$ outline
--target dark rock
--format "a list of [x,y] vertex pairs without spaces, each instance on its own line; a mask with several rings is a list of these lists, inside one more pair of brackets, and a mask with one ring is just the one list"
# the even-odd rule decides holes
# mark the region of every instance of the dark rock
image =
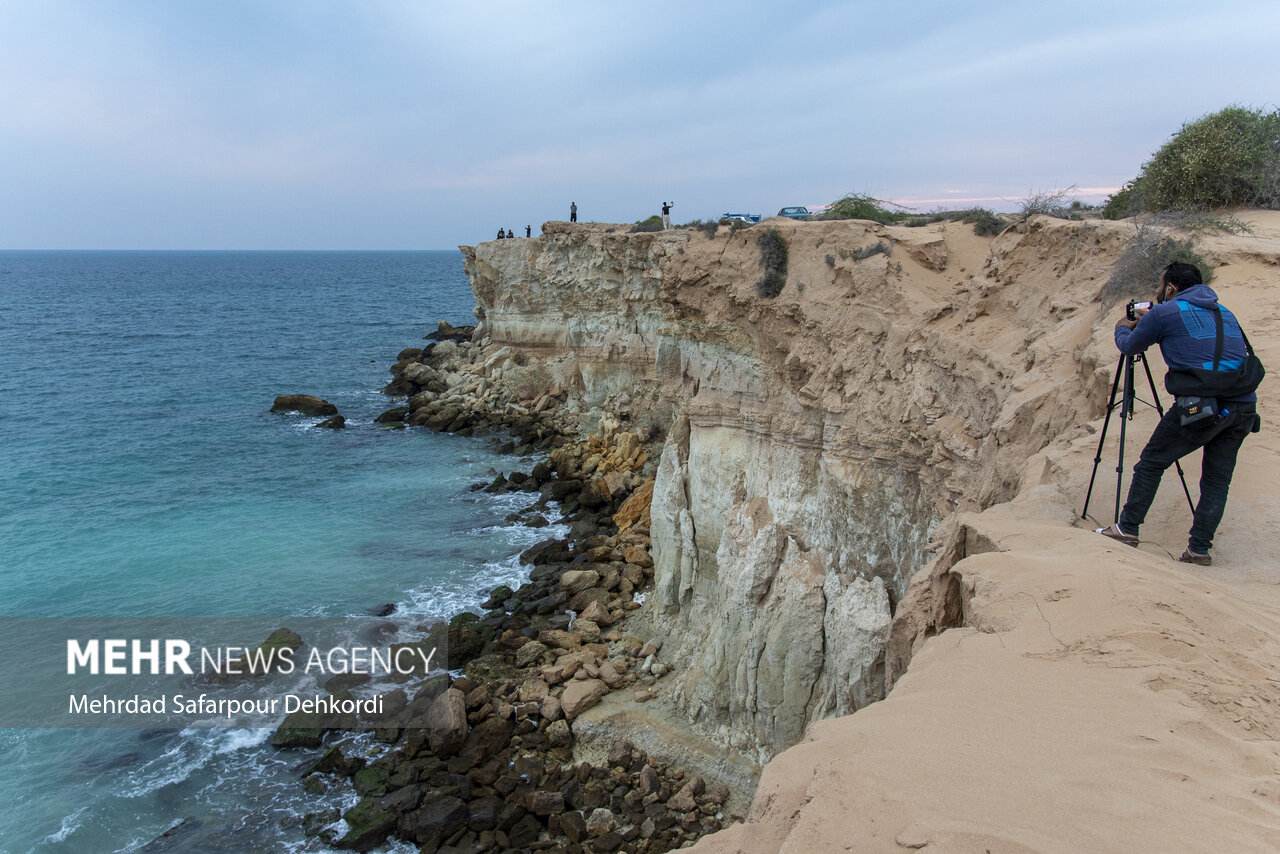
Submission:
[[315,425],[319,428],[332,429],[343,429],[345,426],[345,417],[339,414],[331,417]]
[[487,757],[495,754],[506,748],[511,738],[514,727],[512,722],[499,717],[490,717],[479,724],[467,735],[467,746],[479,748]]
[[587,837],[586,822],[581,812],[575,811],[570,811],[559,816],[559,822],[562,833],[573,843],[579,843]]
[[288,715],[277,729],[272,739],[272,746],[279,748],[314,748],[319,747],[328,728],[324,726],[322,716],[314,713],[298,711]]
[[387,410],[382,413],[375,419],[375,423],[383,424],[403,422],[409,413],[408,407],[400,407]]
[[558,481],[550,481],[544,488],[544,493],[554,500],[562,501],[570,495],[577,495],[583,489],[583,482],[576,480],[560,480]]
[[425,339],[434,341],[451,340],[457,343],[470,340],[475,330],[475,326],[469,326],[455,327],[445,321],[441,320],[436,331],[426,335]]
[[381,391],[390,396],[404,396],[413,394],[417,392],[417,386],[402,374],[394,377]]
[[336,415],[338,411],[336,406],[316,396],[304,394],[281,395],[276,397],[270,411],[275,412],[286,412],[293,411],[312,416],[327,416]]
[[470,819],[470,810],[460,798],[449,796],[430,799],[421,809],[407,814],[401,818],[399,825],[402,834],[412,840],[424,844],[432,842],[437,844],[459,830],[464,828]]
[[497,828],[499,815],[504,805],[502,800],[492,797],[483,797],[471,801],[469,805],[470,817],[468,826],[472,830],[478,832]]
[[352,779],[353,786],[358,795],[381,797],[387,794],[387,780],[390,775],[389,769],[381,765],[372,765],[357,772]]
[[396,605],[392,603],[386,603],[366,608],[366,614],[375,617],[388,617],[396,611]]
[[302,825],[303,831],[307,836],[318,836],[323,829],[341,818],[341,811],[336,807],[324,811],[308,813],[303,817]]
[[468,626],[450,626],[448,630],[448,652],[450,669],[459,669],[483,652],[484,638],[479,632]]
[[624,844],[624,840],[620,834],[615,831],[609,831],[591,842],[593,851],[604,852],[612,852],[616,851]]
[[534,790],[527,795],[526,807],[532,814],[545,817],[563,812],[565,807],[563,794],[558,791],[553,792]]
[[518,848],[523,847],[536,840],[542,828],[537,819],[531,815],[526,815],[515,824],[508,832],[508,837],[512,846]]
[[613,746],[608,755],[607,761],[610,766],[621,766],[625,768],[630,762],[633,749],[633,744],[628,740],[624,739],[616,742]]
[[657,771],[651,766],[646,764],[641,770],[638,776],[638,790],[644,794],[655,794],[659,791],[660,785],[660,780]]
[[520,556],[520,563],[537,565],[568,561],[571,557],[568,539],[549,539],[536,544],[523,552]]
[[349,831],[335,843],[339,847],[361,852],[367,852],[381,845],[388,835],[396,826],[396,815],[383,809],[379,799],[372,797],[366,797],[342,815],[349,827]]
[[338,746],[333,746],[306,769],[304,773],[308,775],[315,773],[334,773],[344,776],[351,776],[365,766],[365,759],[361,757],[345,757]]
[[422,798],[422,791],[417,785],[406,785],[396,790],[383,798],[381,804],[384,810],[398,814],[408,812],[417,808]]
[[490,610],[499,607],[504,602],[512,597],[514,591],[508,586],[502,585],[492,589],[489,598],[480,606],[486,610]]

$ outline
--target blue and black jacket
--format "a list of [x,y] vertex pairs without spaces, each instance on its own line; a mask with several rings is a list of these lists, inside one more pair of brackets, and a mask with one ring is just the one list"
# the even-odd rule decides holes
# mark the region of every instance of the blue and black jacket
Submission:
[[[1169,301],[1154,305],[1139,321],[1133,330],[1119,325],[1115,331],[1115,344],[1124,355],[1135,355],[1144,351],[1154,343],[1158,343],[1165,362],[1170,369],[1193,368],[1212,370],[1216,343],[1216,324],[1213,307],[1218,305],[1218,295],[1206,285],[1198,284],[1178,293]],[[1218,368],[1225,371],[1238,370],[1246,356],[1244,337],[1238,322],[1230,311],[1219,306],[1223,320],[1224,344]],[[1236,402],[1256,402],[1256,393],[1232,399]]]

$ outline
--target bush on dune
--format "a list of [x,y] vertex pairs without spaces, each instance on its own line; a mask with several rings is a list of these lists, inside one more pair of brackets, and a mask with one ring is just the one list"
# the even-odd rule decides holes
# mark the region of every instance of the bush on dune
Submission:
[[1280,111],[1231,106],[1186,124],[1144,164],[1139,175],[1110,197],[1104,208],[1104,216],[1114,219],[1143,212],[1190,211],[1229,207],[1253,207],[1280,210]]

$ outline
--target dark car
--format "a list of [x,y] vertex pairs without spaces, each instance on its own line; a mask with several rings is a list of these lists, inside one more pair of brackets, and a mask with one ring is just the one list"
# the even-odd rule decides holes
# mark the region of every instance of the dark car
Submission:
[[806,206],[790,206],[784,207],[778,212],[777,216],[800,220],[808,219],[813,215]]

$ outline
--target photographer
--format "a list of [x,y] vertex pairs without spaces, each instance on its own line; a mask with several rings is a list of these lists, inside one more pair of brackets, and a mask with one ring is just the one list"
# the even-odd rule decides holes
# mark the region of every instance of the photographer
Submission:
[[1217,294],[1202,282],[1200,270],[1192,264],[1174,263],[1164,269],[1155,302],[1148,310],[1131,310],[1115,326],[1115,344],[1125,356],[1137,355],[1156,342],[1170,371],[1165,386],[1180,397],[1159,422],[1134,468],[1128,497],[1117,523],[1096,532],[1136,547],[1140,530],[1166,468],[1198,448],[1204,448],[1199,496],[1187,547],[1179,560],[1209,567],[1213,537],[1222,518],[1238,451],[1246,435],[1260,428],[1255,395],[1241,376],[1249,359],[1261,370],[1234,315],[1218,304]]

